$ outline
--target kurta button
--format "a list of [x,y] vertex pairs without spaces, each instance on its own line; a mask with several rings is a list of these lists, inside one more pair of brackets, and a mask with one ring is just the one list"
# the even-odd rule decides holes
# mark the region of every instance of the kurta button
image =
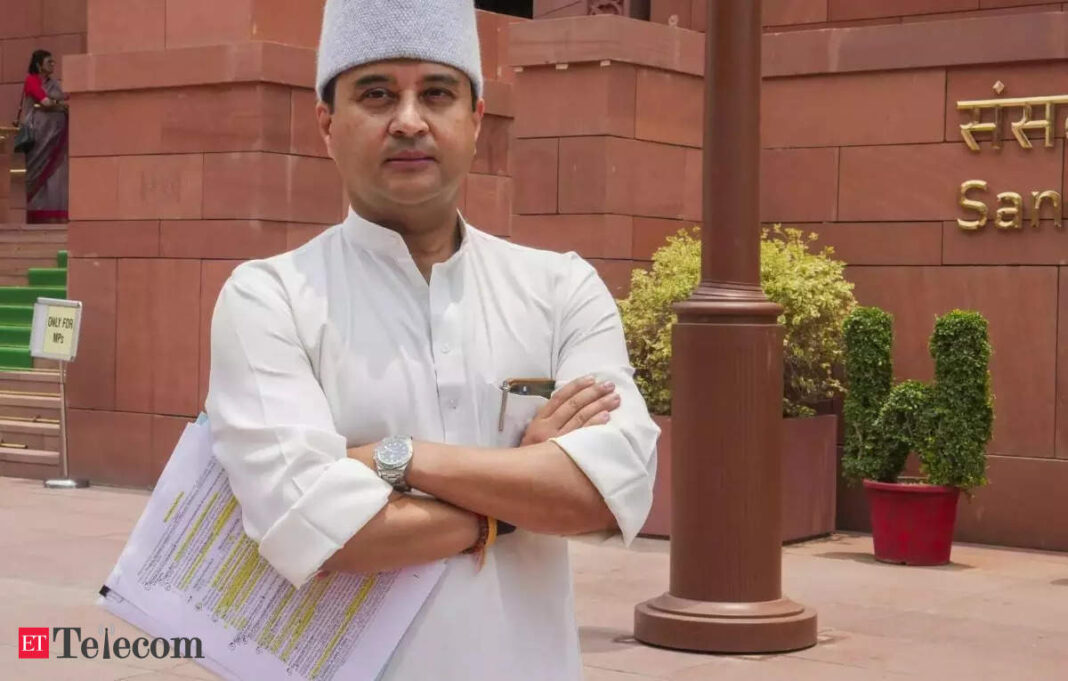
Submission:
[[449,350],[451,349],[449,345],[446,344],[441,346],[441,351],[443,354],[447,354],[451,351]]

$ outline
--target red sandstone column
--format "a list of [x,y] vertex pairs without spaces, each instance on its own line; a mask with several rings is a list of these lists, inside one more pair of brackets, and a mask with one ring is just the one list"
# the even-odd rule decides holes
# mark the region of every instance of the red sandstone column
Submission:
[[671,565],[669,593],[636,606],[635,635],[640,641],[666,647],[710,652],[743,653],[786,651],[809,647],[816,643],[816,613],[784,597],[781,590],[781,469],[782,331],[775,320],[781,309],[766,298],[759,284],[759,203],[761,3],[754,0],[721,0],[709,4],[706,45],[702,281],[690,299],[676,306],[680,320],[674,330]]

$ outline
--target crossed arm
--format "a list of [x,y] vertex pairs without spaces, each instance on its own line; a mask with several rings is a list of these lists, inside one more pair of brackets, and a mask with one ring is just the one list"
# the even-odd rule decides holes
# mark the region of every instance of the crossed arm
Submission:
[[[606,423],[620,400],[611,384],[595,384],[592,379],[576,379],[557,392],[536,416],[528,428],[519,449],[484,449],[416,441],[407,481],[413,486],[437,498],[430,499],[398,494],[323,565],[323,570],[349,572],[383,571],[424,563],[458,554],[476,542],[478,533],[477,515],[491,516],[533,532],[567,535],[611,528],[615,520],[597,489],[561,447],[547,439],[582,427]],[[348,449],[348,455],[373,469],[373,445]]]
[[554,331],[560,346],[553,372],[562,382],[592,370],[616,385],[597,385],[577,379],[560,388],[529,424],[519,448],[501,449],[467,447],[417,441],[408,474],[409,484],[434,498],[396,494],[374,474],[371,459],[373,445],[351,448],[335,427],[329,405],[297,331],[290,300],[275,271],[264,263],[250,262],[236,269],[220,294],[213,317],[210,386],[205,407],[211,424],[215,454],[226,470],[241,505],[245,529],[274,568],[299,587],[317,569],[351,572],[381,571],[453,556],[476,543],[478,515],[494,517],[530,531],[561,536],[618,527],[625,542],[637,534],[651,501],[657,430],[634,383],[616,305],[591,266],[576,260],[571,277],[560,285],[567,293]]

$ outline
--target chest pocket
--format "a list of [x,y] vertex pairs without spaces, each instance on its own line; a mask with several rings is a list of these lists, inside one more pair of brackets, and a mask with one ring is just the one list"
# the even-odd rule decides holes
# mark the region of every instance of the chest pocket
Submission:
[[485,382],[481,388],[480,421],[489,446],[508,448],[518,447],[529,424],[548,400],[541,396],[506,393],[499,382],[493,383]]

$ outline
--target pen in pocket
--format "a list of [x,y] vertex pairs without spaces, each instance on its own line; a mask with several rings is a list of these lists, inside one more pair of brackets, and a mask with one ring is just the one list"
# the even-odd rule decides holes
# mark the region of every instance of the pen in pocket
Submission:
[[498,431],[502,432],[504,428],[504,420],[509,394],[524,395],[533,395],[550,398],[555,388],[555,380],[546,378],[514,378],[503,381],[500,387],[502,395],[498,424]]

